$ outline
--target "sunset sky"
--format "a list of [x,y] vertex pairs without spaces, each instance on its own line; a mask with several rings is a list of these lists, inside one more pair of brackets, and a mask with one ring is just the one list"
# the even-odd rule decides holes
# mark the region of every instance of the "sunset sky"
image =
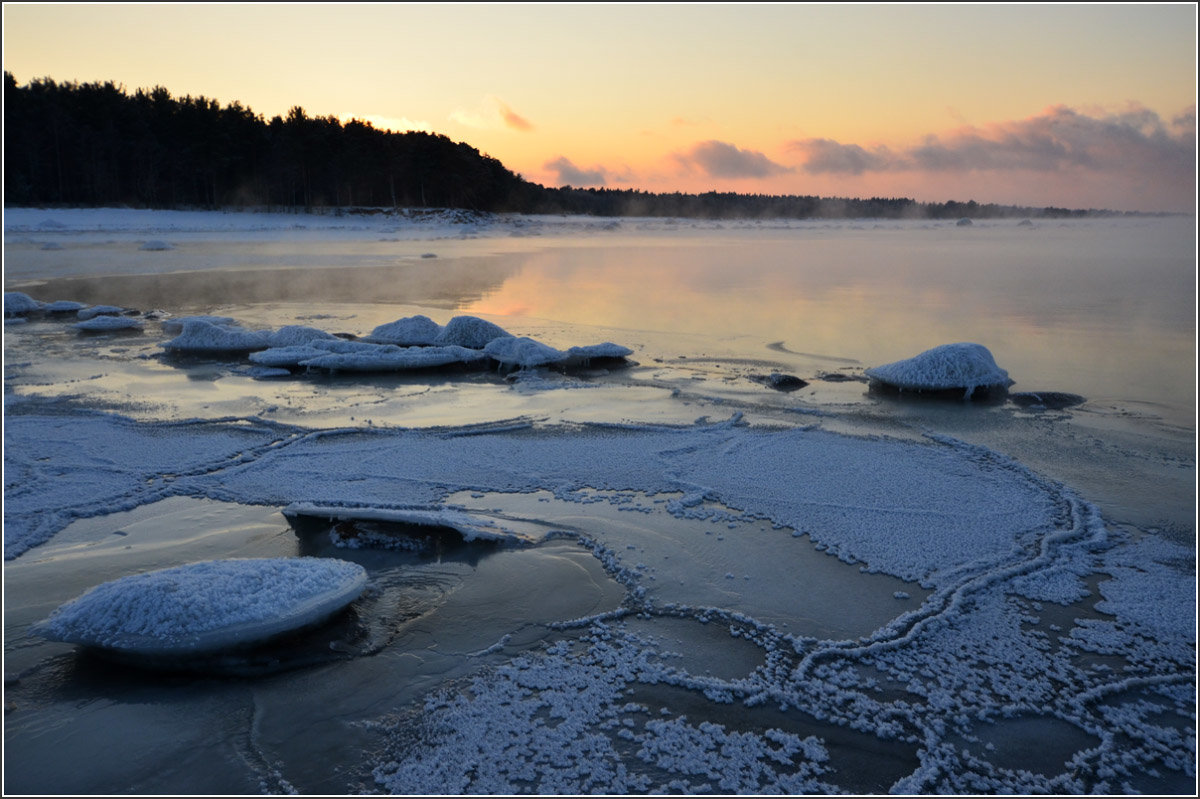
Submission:
[[85,82],[113,80],[131,92],[161,84],[177,96],[202,95],[226,103],[240,101],[268,119],[298,105],[314,116],[364,119],[382,128],[431,130],[467,142],[535,183],[687,192],[722,191],[833,196],[902,196],[933,202],[951,200],[1153,211],[1195,211],[1197,18],[1194,4],[1080,5],[734,5],[360,4],[4,4],[4,67],[22,84],[39,77]]

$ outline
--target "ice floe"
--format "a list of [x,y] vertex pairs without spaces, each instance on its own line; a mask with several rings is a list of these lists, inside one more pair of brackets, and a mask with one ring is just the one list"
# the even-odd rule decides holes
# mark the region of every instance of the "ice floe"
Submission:
[[99,585],[58,609],[34,630],[39,634],[53,640],[97,648],[115,654],[150,658],[199,655],[252,644],[323,621],[359,597],[367,583],[366,571],[360,566],[343,560],[323,558],[270,558],[207,561],[125,577]]
[[908,359],[866,369],[865,374],[874,381],[902,391],[923,392],[964,391],[964,399],[970,399],[975,392],[991,389],[1003,390],[1013,383],[1006,371],[997,365],[991,353],[981,345],[973,343],[954,343],[933,348]]

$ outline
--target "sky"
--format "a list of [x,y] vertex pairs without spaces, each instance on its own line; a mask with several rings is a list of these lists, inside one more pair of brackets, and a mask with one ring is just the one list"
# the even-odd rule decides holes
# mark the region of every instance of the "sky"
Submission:
[[96,4],[4,3],[3,65],[22,85],[34,78],[123,84],[128,92],[161,85],[173,93],[241,103],[269,119],[299,105],[310,115],[360,119],[391,130],[427,130],[466,142],[535,183],[669,192],[725,191],[852,197],[908,197],[928,203],[952,200],[1124,210],[1196,212],[1197,13],[1195,4],[352,4]]

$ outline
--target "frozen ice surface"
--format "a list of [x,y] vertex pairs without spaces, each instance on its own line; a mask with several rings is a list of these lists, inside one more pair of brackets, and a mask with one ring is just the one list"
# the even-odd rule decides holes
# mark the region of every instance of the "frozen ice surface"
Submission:
[[251,331],[239,327],[215,324],[201,319],[184,319],[181,333],[175,338],[162,344],[162,347],[170,351],[182,353],[243,352],[264,349],[268,346],[269,334],[262,331]]
[[402,346],[418,346],[431,345],[437,342],[443,328],[427,316],[415,315],[377,326],[364,340],[380,343]]
[[277,558],[269,559],[236,559],[202,562],[125,577],[97,586],[57,610],[35,630],[48,639],[146,657],[202,654],[253,643],[321,622],[359,597],[366,585],[368,575],[361,566],[342,560],[322,558]]
[[444,345],[456,345],[473,349],[482,349],[491,341],[497,338],[511,336],[511,334],[492,322],[477,317],[464,315],[452,318],[444,327],[438,337],[436,343]]
[[527,337],[516,337],[508,336],[494,339],[486,344],[483,351],[486,355],[504,366],[526,368],[531,368],[559,362],[566,358],[566,353]]
[[145,326],[141,320],[124,316],[101,315],[73,324],[74,329],[86,332],[101,332],[131,330],[140,330]]
[[971,343],[956,343],[935,347],[909,359],[866,369],[865,374],[872,379],[905,391],[928,391],[965,390],[964,398],[970,398],[975,390],[986,388],[1006,388],[1013,383],[1006,371],[997,366],[991,353],[982,345]]
[[5,292],[4,297],[4,310],[5,316],[19,315],[33,312],[41,309],[43,304],[22,292]]

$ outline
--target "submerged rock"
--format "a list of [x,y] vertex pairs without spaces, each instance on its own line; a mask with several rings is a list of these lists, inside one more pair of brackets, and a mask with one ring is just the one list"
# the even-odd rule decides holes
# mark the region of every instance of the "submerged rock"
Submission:
[[788,392],[797,390],[808,385],[808,382],[796,376],[774,372],[769,375],[752,375],[748,376],[749,379],[762,384],[779,391]]
[[360,566],[341,559],[295,558],[213,560],[139,574],[101,584],[58,608],[50,617],[33,628],[34,632],[50,640],[79,644],[112,655],[142,659],[200,656],[252,645],[323,622],[358,598],[366,586],[367,572]]
[[900,391],[917,392],[963,392],[963,399],[970,399],[977,392],[982,395],[996,390],[1003,391],[1014,382],[1009,378],[1008,373],[997,365],[991,353],[981,345],[973,343],[954,343],[933,348],[908,359],[866,369],[865,373],[874,383]]

